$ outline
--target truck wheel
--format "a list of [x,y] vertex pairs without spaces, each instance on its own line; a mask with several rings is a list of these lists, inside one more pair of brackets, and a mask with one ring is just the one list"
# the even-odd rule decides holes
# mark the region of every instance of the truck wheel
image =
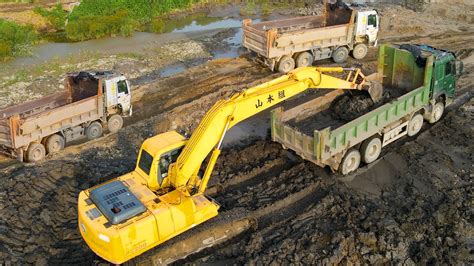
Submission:
[[311,66],[313,62],[313,56],[308,52],[303,52],[298,55],[296,59],[296,66],[299,67],[304,67]]
[[338,47],[332,54],[332,58],[335,63],[340,63],[344,62],[347,58],[349,53],[347,48],[345,47]]
[[108,119],[107,124],[108,128],[111,133],[115,133],[119,131],[122,128],[123,124],[123,118],[119,115],[118,114],[114,114]]
[[351,150],[347,152],[343,159],[341,163],[340,170],[341,174],[345,175],[356,170],[359,166],[360,164],[361,156],[359,151],[355,149],[351,149]]
[[361,150],[362,161],[367,164],[374,162],[379,156],[381,152],[382,146],[381,139],[378,137],[374,137],[364,141],[361,147],[360,152]]
[[407,133],[408,136],[414,136],[419,133],[422,127],[423,123],[423,116],[420,114],[415,114],[411,119],[408,124]]
[[57,152],[63,149],[65,145],[65,140],[63,136],[56,134],[54,134],[47,138],[46,142],[45,143],[47,153],[50,154],[56,152]]
[[28,148],[27,150],[26,157],[26,161],[29,162],[37,162],[41,160],[45,157],[46,153],[46,151],[44,145],[40,143],[31,143]]
[[289,56],[283,56],[280,60],[278,64],[278,71],[281,73],[285,74],[289,72],[294,69],[295,65],[295,62],[293,58]]
[[443,103],[444,102],[437,102],[434,106],[432,111],[432,115],[430,120],[428,121],[432,124],[433,124],[439,121],[441,118],[444,112],[445,107]]
[[93,122],[86,128],[85,132],[86,136],[89,140],[95,139],[103,135],[103,130],[102,125],[98,122]]
[[368,50],[367,46],[363,43],[359,43],[354,47],[352,51],[352,55],[355,59],[359,60],[363,58],[367,55],[368,51]]

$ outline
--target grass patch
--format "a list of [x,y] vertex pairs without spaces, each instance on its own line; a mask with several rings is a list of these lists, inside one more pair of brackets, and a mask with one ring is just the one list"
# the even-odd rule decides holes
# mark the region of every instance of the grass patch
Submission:
[[66,27],[66,37],[72,41],[80,41],[114,35],[129,36],[133,33],[133,31],[139,24],[131,18],[127,10],[120,10],[114,14],[101,16],[92,16],[80,17],[69,22]]
[[32,26],[25,26],[17,24],[17,23],[1,19],[0,20],[0,60],[3,61],[10,58],[17,56],[24,55],[28,54],[31,50],[32,45],[38,41],[38,37]]
[[[83,0],[79,6],[75,8],[69,16],[69,20],[66,29],[67,37],[73,41],[79,41],[107,36],[116,35],[128,36],[135,30],[140,30],[143,26],[152,22],[155,18],[174,10],[186,8],[193,4],[202,0],[137,0],[133,1],[125,0]],[[153,26],[159,29],[164,27],[158,24]]]
[[64,11],[61,4],[57,4],[51,9],[47,9],[40,7],[34,8],[34,12],[40,15],[45,18],[48,22],[50,26],[51,26],[56,30],[64,30],[65,28],[66,22],[68,15],[68,13]]

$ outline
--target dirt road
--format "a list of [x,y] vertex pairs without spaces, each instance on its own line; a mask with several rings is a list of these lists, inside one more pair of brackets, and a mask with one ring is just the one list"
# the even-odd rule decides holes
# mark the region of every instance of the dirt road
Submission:
[[[211,193],[222,206],[220,217],[233,216],[237,210],[240,216],[255,219],[256,225],[217,247],[203,250],[177,263],[205,263],[299,263],[308,264],[316,261],[326,263],[360,262],[365,263],[391,262],[413,264],[433,263],[448,264],[472,263],[473,238],[472,215],[473,145],[472,141],[474,104],[473,95],[474,66],[472,48],[473,32],[446,32],[423,36],[412,36],[413,42],[429,44],[462,52],[465,62],[465,74],[459,81],[456,104],[450,108],[441,122],[433,126],[426,125],[418,137],[406,139],[389,147],[378,162],[357,172],[351,182],[341,182],[327,171],[302,160],[268,140],[255,139],[251,131],[235,140],[240,145],[233,145],[224,150],[213,174]],[[0,170],[0,263],[23,264],[89,264],[102,262],[83,242],[77,229],[77,196],[79,191],[125,173],[133,169],[140,144],[145,138],[170,129],[177,129],[191,132],[204,114],[216,100],[229,96],[234,92],[278,76],[244,58],[217,60],[195,67],[184,73],[148,83],[135,91],[134,99],[137,113],[118,134],[109,135],[95,141],[70,147],[38,164],[15,164]],[[159,248],[146,253],[129,264],[153,262]],[[375,70],[375,49],[361,67],[368,73]],[[392,37],[386,37],[393,41],[407,41]]]

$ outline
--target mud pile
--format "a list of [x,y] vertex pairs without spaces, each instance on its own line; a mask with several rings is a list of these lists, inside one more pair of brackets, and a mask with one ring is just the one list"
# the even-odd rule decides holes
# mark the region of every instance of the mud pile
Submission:
[[288,124],[298,129],[302,132],[308,135],[312,135],[314,130],[321,130],[328,127],[335,129],[342,125],[368,113],[373,110],[408,92],[406,89],[401,89],[385,87],[383,89],[382,96],[375,102],[366,91],[348,91],[335,99],[334,100],[327,109],[321,111],[307,116],[289,120]]

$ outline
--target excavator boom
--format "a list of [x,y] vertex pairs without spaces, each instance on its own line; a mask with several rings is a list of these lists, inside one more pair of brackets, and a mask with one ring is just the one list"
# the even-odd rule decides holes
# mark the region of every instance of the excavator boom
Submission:
[[[310,89],[352,89],[359,90],[363,88],[365,78],[362,74],[359,69],[335,67],[304,67],[293,71],[281,77],[248,89],[242,92],[236,94],[229,99],[218,101],[206,114],[194,132],[178,158],[176,164],[172,165],[171,172],[170,181],[173,187],[178,188],[184,188],[186,185],[194,187],[199,179],[196,175],[200,168],[202,163],[214,147],[220,148],[219,144],[228,130],[238,123],[264,110],[274,106],[283,101]],[[349,73],[345,79],[337,78],[323,73],[334,72],[340,73],[346,71]],[[209,168],[206,172],[210,174],[213,170]],[[187,184],[190,179],[192,180],[191,184]],[[214,163],[211,159],[210,164]],[[203,191],[202,186],[199,190]]]

